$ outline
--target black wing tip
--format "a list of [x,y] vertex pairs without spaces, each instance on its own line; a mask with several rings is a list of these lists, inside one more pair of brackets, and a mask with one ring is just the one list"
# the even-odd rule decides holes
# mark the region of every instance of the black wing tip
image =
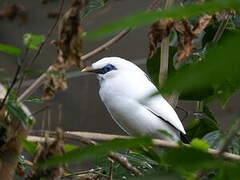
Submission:
[[191,140],[190,137],[185,134],[181,132],[180,133],[180,138],[183,143],[188,144],[189,144]]

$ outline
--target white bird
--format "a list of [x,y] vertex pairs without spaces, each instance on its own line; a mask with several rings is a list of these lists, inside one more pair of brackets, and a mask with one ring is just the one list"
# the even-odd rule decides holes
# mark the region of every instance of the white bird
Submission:
[[[186,133],[182,124],[173,108],[160,94],[153,96],[152,95],[158,91],[157,89],[145,73],[141,69],[131,62],[118,57],[106,57],[83,69],[82,72],[92,72],[96,73],[100,84],[99,94],[108,111],[117,124],[127,133],[134,136],[143,135],[148,135],[157,138],[177,141],[184,137],[186,143]],[[171,137],[168,137],[170,133]]]

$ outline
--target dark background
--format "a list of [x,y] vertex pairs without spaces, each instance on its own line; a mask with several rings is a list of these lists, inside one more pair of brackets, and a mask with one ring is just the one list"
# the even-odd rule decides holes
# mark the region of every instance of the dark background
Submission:
[[[75,76],[68,80],[69,87],[66,91],[58,93],[54,99],[48,102],[38,103],[26,103],[30,109],[34,112],[47,105],[49,110],[38,114],[36,123],[33,129],[55,129],[56,126],[60,126],[65,130],[73,130],[120,134],[125,133],[116,125],[107,112],[98,95],[98,84],[95,75],[81,73],[77,70],[73,69],[71,75]],[[32,0],[0,0],[0,10],[11,3],[16,2],[22,4],[26,9],[26,14],[28,18],[26,24],[21,24],[19,17],[12,21],[5,19],[0,19],[0,43],[12,45],[24,49],[22,41],[22,38],[25,33],[39,34],[46,35],[49,29],[56,20],[47,17],[48,12],[57,12],[59,0],[51,0],[47,5],[42,5],[40,0],[30,1]],[[87,63],[89,64],[102,58],[108,56],[119,56],[134,62],[143,68],[145,67],[146,59],[148,52],[148,44],[147,35],[149,26],[135,29],[119,42],[106,51],[101,53],[90,59]],[[82,26],[86,31],[90,31],[115,20],[123,16],[129,15],[135,12],[145,10],[151,1],[149,0],[112,0],[106,6],[95,11],[82,19]],[[221,127],[225,127],[235,116],[240,115],[239,106],[240,108],[239,94],[235,94],[223,110],[217,100],[210,104],[210,108],[216,117],[221,123]],[[56,59],[56,48],[48,44],[44,48],[33,67],[36,70],[45,70]],[[0,77],[5,77],[12,78],[16,69],[16,57],[9,55],[0,52]],[[83,45],[85,54],[86,53],[97,47],[109,38],[105,38],[100,40],[85,40]],[[190,111],[195,111],[195,103],[181,100],[180,105]],[[32,82],[31,80],[39,76],[40,74],[28,75],[28,82]],[[32,95],[34,97],[40,97],[42,91],[41,87],[37,92]],[[70,5],[72,0],[66,0],[64,7],[66,10]],[[185,125],[188,121],[183,119],[183,113],[179,110],[178,112]],[[56,32],[49,39],[56,39]],[[31,59],[31,52],[27,59]],[[28,87],[26,85],[23,89]]]

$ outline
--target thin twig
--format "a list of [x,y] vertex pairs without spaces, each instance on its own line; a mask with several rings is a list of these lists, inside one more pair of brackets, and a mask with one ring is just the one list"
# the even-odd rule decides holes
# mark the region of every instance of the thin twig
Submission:
[[128,159],[119,154],[120,153],[111,152],[109,155],[110,158],[120,163],[122,166],[123,167],[127,169],[132,173],[134,173],[132,174],[139,176],[137,175],[142,175],[142,174],[138,169],[131,165],[131,163],[129,163]]
[[[116,135],[104,134],[100,133],[82,132],[78,131],[72,132],[69,131],[64,133],[64,138],[68,139],[69,140],[74,140],[77,142],[87,143],[85,142],[92,141],[109,141],[117,138],[120,139],[128,139],[133,137],[128,136]],[[153,142],[154,146],[164,148],[179,148],[179,144],[169,141],[157,139],[153,139]],[[240,156],[235,154],[224,152],[223,151],[222,156],[223,158],[230,161],[240,161]],[[41,136],[28,136],[27,140],[37,142],[44,142],[44,138]],[[214,149],[208,149],[208,153],[214,155],[214,156],[218,156],[219,155],[219,151]],[[49,138],[50,140],[54,140],[54,138]],[[188,147],[190,145],[184,145]],[[52,135],[52,132],[49,134]],[[34,131],[33,134],[35,134]],[[83,141],[80,140],[84,139],[83,140]]]
[[14,76],[13,80],[10,86],[7,91],[5,96],[2,101],[0,105],[0,111],[1,111],[5,104],[9,95],[11,92],[11,91],[16,83],[18,79],[18,75],[19,75],[22,69],[22,66],[25,60],[28,53],[28,50],[25,50],[23,55],[21,59],[19,60],[18,61],[17,69]]
[[109,178],[107,179],[112,180],[113,180],[113,170],[114,160],[110,158],[109,159],[109,174],[108,172],[109,176],[108,174]]
[[19,65],[18,64],[17,69],[14,76],[13,80],[10,86],[7,91],[7,92],[0,105],[0,111],[1,111],[5,104],[9,95],[15,84],[17,80],[17,78],[19,74],[21,69],[21,65]]
[[216,35],[215,33],[214,37],[212,41],[214,42],[218,42],[222,36],[226,28],[229,21],[232,16],[233,15],[228,15],[227,19],[223,21],[222,21],[217,30]]
[[116,43],[131,31],[131,30],[132,29],[128,28],[126,29],[125,29],[119,33],[111,39],[102,45],[97,48],[86,54],[81,57],[81,61],[83,61],[103,51],[108,49],[111,46]]
[[[37,51],[30,61],[22,68],[24,69],[29,69],[31,66],[36,60],[40,54],[42,49],[49,39],[50,37],[57,25],[62,13],[64,2],[64,0],[61,0],[59,7],[58,14],[57,18],[52,27],[51,27],[47,33],[45,40],[41,43]],[[18,86],[18,89],[19,91],[25,78],[25,74],[23,72],[22,78],[21,76],[20,82]],[[19,98],[18,97],[17,102],[20,102]]]
[[58,11],[58,15],[56,20],[52,26],[47,33],[45,40],[41,43],[37,51],[33,57],[29,62],[26,67],[27,69],[31,67],[30,66],[34,63],[41,52],[42,49],[46,43],[49,39],[51,35],[56,27],[60,19],[64,5],[64,0],[61,0],[60,3],[59,9]]

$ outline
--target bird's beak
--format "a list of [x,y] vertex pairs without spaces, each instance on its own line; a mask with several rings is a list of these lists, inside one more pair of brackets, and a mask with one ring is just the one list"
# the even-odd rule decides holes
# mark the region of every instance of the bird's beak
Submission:
[[80,71],[82,72],[93,72],[95,70],[90,66],[89,66],[85,67],[85,68]]

